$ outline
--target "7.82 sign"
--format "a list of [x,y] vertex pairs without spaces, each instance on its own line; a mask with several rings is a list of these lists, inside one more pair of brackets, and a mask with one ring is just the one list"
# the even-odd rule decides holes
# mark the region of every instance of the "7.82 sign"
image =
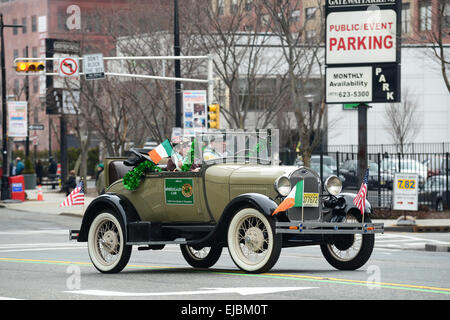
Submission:
[[400,32],[401,0],[327,0],[325,8],[326,18],[326,103],[341,103],[400,102]]

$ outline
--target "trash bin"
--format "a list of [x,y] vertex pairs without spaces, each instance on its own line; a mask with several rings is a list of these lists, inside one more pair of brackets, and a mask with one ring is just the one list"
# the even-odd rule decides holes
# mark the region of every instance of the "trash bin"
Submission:
[[21,174],[17,176],[13,176],[8,178],[9,182],[11,198],[12,200],[16,200],[25,201],[25,185],[24,178]]

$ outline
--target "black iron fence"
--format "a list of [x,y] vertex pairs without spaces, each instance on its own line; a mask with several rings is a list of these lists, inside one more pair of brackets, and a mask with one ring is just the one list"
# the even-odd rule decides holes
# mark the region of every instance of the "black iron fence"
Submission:
[[[395,172],[406,173],[416,173],[418,177],[419,206],[441,211],[449,207],[450,198],[448,177],[450,173],[449,168],[450,161],[449,152],[409,153],[385,152],[368,153],[369,175],[368,193],[367,197],[372,206],[376,208],[392,208],[394,176]],[[356,151],[350,152],[345,150],[345,152],[339,151],[316,154],[311,157],[311,168],[317,171],[321,176],[323,181],[332,174],[338,175],[342,179],[344,191],[357,192],[360,186],[357,169],[357,161],[358,155]],[[279,155],[284,164],[303,165],[300,156],[292,152],[284,152]]]

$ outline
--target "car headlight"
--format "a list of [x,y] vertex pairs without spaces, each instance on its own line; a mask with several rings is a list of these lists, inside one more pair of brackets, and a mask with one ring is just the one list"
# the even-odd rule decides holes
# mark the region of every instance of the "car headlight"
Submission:
[[290,180],[285,176],[280,176],[275,182],[274,187],[275,189],[280,195],[285,197],[286,196],[290,193],[291,189],[291,187]]
[[341,192],[342,188],[342,183],[340,179],[336,176],[333,175],[328,177],[325,183],[325,187],[328,193],[335,196],[339,194]]

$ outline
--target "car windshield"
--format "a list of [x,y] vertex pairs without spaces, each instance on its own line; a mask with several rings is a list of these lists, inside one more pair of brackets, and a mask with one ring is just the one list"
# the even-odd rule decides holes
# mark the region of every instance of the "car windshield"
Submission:
[[198,132],[193,136],[184,136],[184,140],[189,139],[188,153],[194,151],[193,162],[198,164],[225,163],[257,163],[264,164],[279,165],[279,137],[277,129],[268,129],[264,130],[245,131],[243,130],[228,130],[209,132]]

